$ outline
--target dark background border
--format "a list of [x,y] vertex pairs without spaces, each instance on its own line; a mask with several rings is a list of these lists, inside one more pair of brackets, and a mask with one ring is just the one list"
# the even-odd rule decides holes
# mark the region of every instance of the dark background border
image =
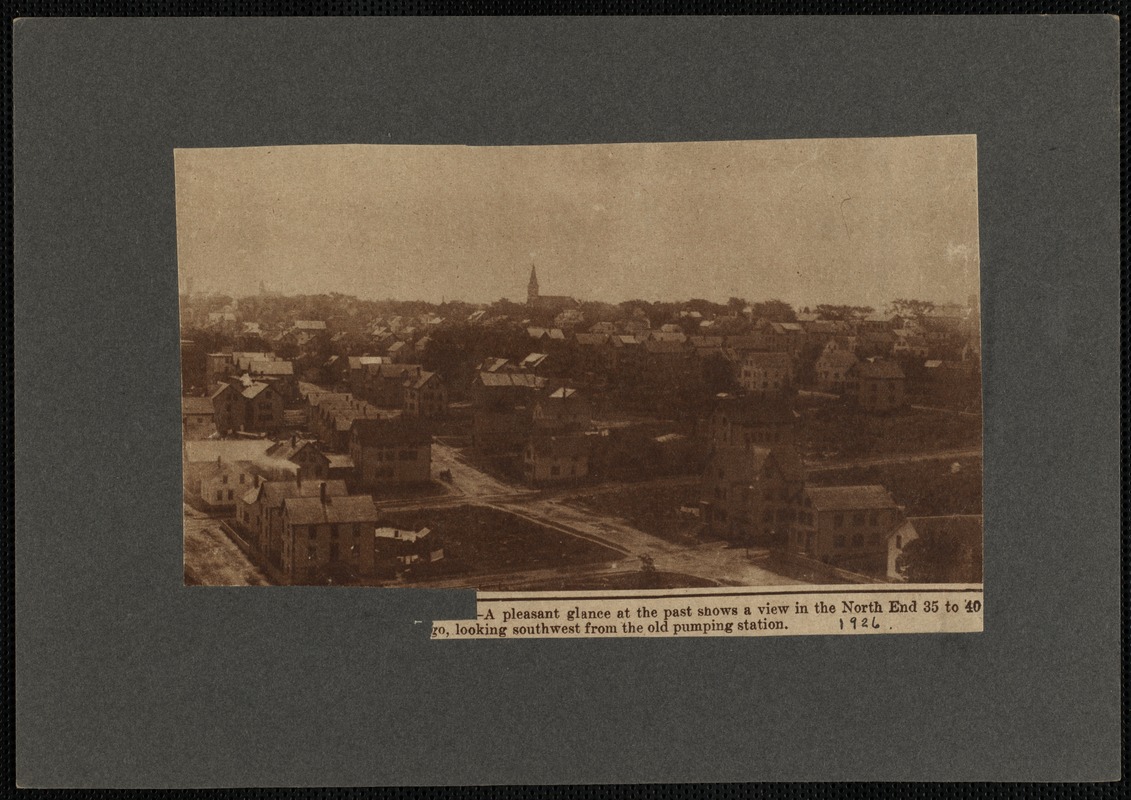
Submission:
[[[31,786],[277,785],[795,779],[1113,779],[1119,764],[1118,334],[1117,24],[1109,19],[1008,18],[576,21],[24,22],[16,44],[15,326],[18,498],[17,776]],[[528,143],[944,133],[978,133],[986,377],[986,633],[979,635],[734,641],[430,644],[413,621],[469,612],[467,593],[185,589],[180,586],[175,240],[172,226],[171,147],[361,141]]]

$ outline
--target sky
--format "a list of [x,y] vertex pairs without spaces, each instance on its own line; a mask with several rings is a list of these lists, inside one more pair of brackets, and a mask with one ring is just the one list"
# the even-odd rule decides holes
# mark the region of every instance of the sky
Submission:
[[755,301],[778,298],[800,306],[822,303],[882,306],[896,297],[964,303],[979,286],[976,139],[968,136],[487,147],[440,145],[336,145],[175,150],[178,260],[183,289],[243,296],[266,288],[285,294],[344,293],[368,299],[489,302],[505,297],[524,301],[531,266],[536,265],[542,293],[611,302],[635,299],[675,301],[698,297],[722,303],[733,296]]

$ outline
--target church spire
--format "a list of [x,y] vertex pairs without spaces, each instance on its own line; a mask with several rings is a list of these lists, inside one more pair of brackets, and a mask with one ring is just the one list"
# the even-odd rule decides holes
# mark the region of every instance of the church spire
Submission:
[[528,291],[527,300],[529,305],[535,305],[537,302],[539,294],[539,285],[534,264],[532,263],[531,273],[528,285]]

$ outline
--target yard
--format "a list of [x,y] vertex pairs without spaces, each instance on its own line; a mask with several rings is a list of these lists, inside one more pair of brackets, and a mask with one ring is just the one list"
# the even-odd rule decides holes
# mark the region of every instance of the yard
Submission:
[[797,405],[801,416],[798,427],[798,445],[807,460],[831,460],[864,458],[903,453],[918,453],[976,447],[982,442],[982,420],[977,416],[906,408],[886,414],[876,414],[860,412],[842,401],[808,398]]
[[538,524],[494,508],[464,505],[459,507],[390,512],[383,516],[382,525],[408,530],[430,528],[444,552],[444,558],[436,563],[414,565],[413,577],[417,579],[566,567],[620,559],[621,554],[603,546]]
[[701,491],[698,478],[694,478],[684,483],[668,483],[661,486],[645,485],[629,485],[618,488],[616,492],[580,492],[565,498],[564,502],[604,515],[618,517],[633,527],[669,541],[693,546],[699,542],[696,535],[700,525],[698,517],[680,511],[681,508],[697,508]]
[[937,516],[957,514],[982,514],[982,462],[980,458],[965,458],[956,460],[927,461],[891,464],[809,473],[808,484],[819,486],[877,484],[885,486],[898,504],[905,506],[907,516]]
[[718,586],[717,583],[706,579],[670,572],[650,572],[636,571],[614,573],[607,575],[596,575],[585,577],[568,577],[556,578],[537,585],[536,589],[541,591],[625,590],[640,589],[701,588]]

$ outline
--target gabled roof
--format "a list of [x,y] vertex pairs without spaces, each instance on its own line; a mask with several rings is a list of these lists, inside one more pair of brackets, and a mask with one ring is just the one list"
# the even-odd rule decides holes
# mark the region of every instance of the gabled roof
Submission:
[[254,360],[249,363],[248,372],[254,375],[275,376],[293,376],[294,373],[292,361],[276,360]]
[[292,440],[284,440],[277,442],[267,450],[267,455],[274,457],[290,460],[300,452],[308,447],[313,447],[317,452],[318,448],[314,440],[304,439],[296,439]]
[[880,485],[807,487],[805,491],[814,508],[828,511],[882,509],[895,509],[897,506],[887,489]]
[[244,398],[249,399],[254,399],[269,390],[274,391],[270,385],[271,384],[257,382],[253,382],[242,389],[241,393]]
[[565,387],[563,386],[552,392],[548,396],[548,398],[564,400],[576,397],[579,395],[575,388]]
[[362,369],[370,365],[376,365],[390,363],[388,358],[384,356],[349,356],[348,361],[349,369],[353,370]]
[[482,372],[494,373],[511,365],[508,359],[500,358],[487,358],[479,365],[478,370]]
[[477,378],[478,382],[485,387],[517,387],[538,389],[545,385],[545,379],[530,373],[512,372],[479,372]]
[[331,523],[376,522],[379,515],[371,495],[347,495],[336,497],[328,497],[328,502],[323,503],[321,496],[286,498],[283,503],[285,516],[292,524],[305,525]]
[[597,346],[605,344],[609,338],[608,334],[600,333],[577,333],[574,337],[578,345],[585,346]]
[[327,495],[334,497],[345,497],[348,493],[344,480],[332,480],[324,481],[310,480],[300,481],[290,480],[288,481],[268,481],[261,484],[257,490],[253,490],[256,495],[252,502],[260,502],[264,507],[275,508],[280,506],[285,499],[301,497],[318,497],[321,492],[321,484],[325,483]]
[[520,364],[521,368],[530,369],[536,368],[539,366],[549,357],[548,354],[542,353],[531,353],[524,358]]
[[438,373],[423,371],[415,379],[415,380],[410,377],[406,383],[406,387],[414,389],[420,389],[435,379],[438,380]]
[[210,401],[215,399],[224,393],[230,390],[235,391],[237,390],[230,384],[226,383],[222,383],[208,398]]

